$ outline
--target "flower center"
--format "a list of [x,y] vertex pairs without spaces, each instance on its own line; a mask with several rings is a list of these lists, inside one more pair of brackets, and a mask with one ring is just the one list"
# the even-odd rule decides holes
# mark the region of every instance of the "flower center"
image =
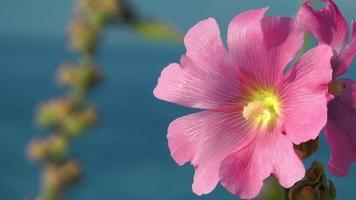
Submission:
[[243,109],[242,114],[245,120],[249,121],[255,126],[266,128],[267,127],[274,124],[278,118],[281,112],[280,109],[280,102],[277,95],[272,91],[263,90],[257,92],[253,95],[251,99]]

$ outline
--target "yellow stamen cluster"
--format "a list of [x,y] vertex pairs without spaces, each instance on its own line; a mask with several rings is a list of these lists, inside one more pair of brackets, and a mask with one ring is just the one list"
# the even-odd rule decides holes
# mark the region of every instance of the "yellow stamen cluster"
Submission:
[[242,114],[244,118],[246,120],[251,122],[254,126],[258,127],[267,128],[271,126],[272,125],[274,125],[280,115],[281,111],[280,101],[276,93],[270,90],[262,90],[253,93],[252,98],[248,101],[246,106],[243,109]]

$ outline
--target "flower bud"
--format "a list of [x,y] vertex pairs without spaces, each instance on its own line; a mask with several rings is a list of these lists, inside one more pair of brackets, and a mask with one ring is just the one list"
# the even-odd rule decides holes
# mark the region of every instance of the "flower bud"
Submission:
[[84,66],[68,63],[61,67],[58,73],[57,79],[59,84],[65,86],[70,86],[72,87],[79,92],[81,92],[98,83],[102,76],[100,71],[98,67],[89,66],[85,65]]
[[84,17],[76,16],[72,21],[69,28],[69,35],[71,43],[71,47],[76,51],[87,54],[88,53],[92,53],[95,49],[97,44],[99,29],[100,31],[100,27],[96,27],[91,24],[88,20],[84,19]]
[[41,161],[45,159],[47,157],[48,153],[48,146],[47,142],[44,139],[36,138],[35,139],[31,141],[27,150],[27,154],[29,158],[30,159],[34,161]]
[[65,64],[61,66],[57,74],[57,81],[59,84],[60,85],[69,86],[73,86],[77,80],[78,78],[77,65],[73,63],[65,63]]
[[83,0],[79,5],[79,9],[86,13],[88,17],[93,24],[102,25],[108,23],[123,23],[127,24],[132,25],[138,21],[139,17],[133,7],[125,0]]
[[43,174],[43,178],[42,176],[43,181],[42,181],[44,185],[43,184],[43,188],[45,188],[45,190],[52,191],[59,191],[61,190],[63,185],[59,174],[59,170],[58,166],[51,164],[47,164],[44,169]]
[[332,182],[328,181],[324,173],[324,169],[322,163],[318,161],[314,161],[311,167],[306,171],[306,177],[302,180],[298,182],[291,188],[290,188],[288,196],[290,200],[336,200],[336,190]]
[[311,164],[313,165],[307,170],[306,174],[306,178],[309,183],[314,185],[315,184],[322,183],[326,177],[325,178],[324,169],[322,163],[319,161],[315,161]]
[[79,181],[82,174],[81,172],[81,168],[79,162],[74,160],[71,160],[66,163],[60,168],[59,173],[60,176],[63,184],[67,185],[66,186],[74,184],[78,182]]
[[65,118],[66,118],[73,108],[73,107],[72,103],[68,100],[64,98],[59,98],[41,104],[38,111],[37,116],[37,123],[42,126],[47,127],[49,127],[59,123]]
[[309,157],[318,150],[319,144],[319,138],[314,139],[316,140],[310,140],[306,142],[302,143],[298,145],[294,145],[294,149],[296,153],[299,157],[301,159],[305,159]]
[[69,147],[68,140],[63,136],[65,135],[55,134],[49,138],[49,151],[48,151],[50,159],[51,159],[58,162],[61,161],[68,156],[69,152]]
[[97,121],[97,115],[94,109],[95,108],[90,107],[82,111],[78,111],[74,113],[73,113],[64,120],[62,124],[62,128],[64,129],[66,134],[71,137],[79,135],[81,133],[87,128],[93,124]]

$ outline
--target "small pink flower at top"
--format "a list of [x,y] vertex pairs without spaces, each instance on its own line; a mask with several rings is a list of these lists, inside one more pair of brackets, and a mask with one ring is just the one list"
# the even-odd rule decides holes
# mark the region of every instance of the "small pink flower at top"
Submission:
[[204,109],[203,111],[178,118],[169,125],[167,138],[172,157],[180,166],[189,161],[195,168],[193,191],[199,195],[210,193],[220,181],[224,187],[234,194],[247,199],[256,197],[261,189],[264,180],[272,174],[276,176],[282,186],[288,188],[304,177],[305,170],[303,164],[294,151],[293,144],[297,144],[316,138],[327,120],[327,92],[332,73],[330,62],[332,51],[328,45],[321,45],[309,51],[286,72],[286,67],[293,59],[302,46],[304,34],[293,19],[285,17],[265,16],[266,8],[244,12],[233,19],[228,28],[227,50],[220,37],[220,31],[216,21],[212,17],[202,21],[189,30],[184,40],[187,51],[182,57],[179,64],[171,64],[163,70],[154,92],[157,98],[192,108]]
[[333,72],[333,80],[329,87],[329,92],[334,98],[328,105],[328,121],[324,129],[327,141],[331,149],[331,157],[329,161],[328,168],[334,175],[343,176],[347,175],[352,162],[356,162],[356,82],[352,80],[338,78],[345,73],[346,73],[356,53],[356,23],[352,22],[353,33],[351,42],[347,44],[349,33],[348,25],[336,5],[332,0],[328,0],[327,5],[318,11],[313,10],[310,2],[304,3],[297,15],[297,20],[306,31],[310,31],[321,44],[329,44],[333,49],[334,55],[331,61]]

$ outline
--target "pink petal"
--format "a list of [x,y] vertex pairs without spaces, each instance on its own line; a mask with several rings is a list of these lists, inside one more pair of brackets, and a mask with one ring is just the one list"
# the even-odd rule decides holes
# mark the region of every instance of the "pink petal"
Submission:
[[244,199],[252,199],[258,195],[263,185],[263,181],[272,174],[276,176],[282,186],[288,188],[290,187],[303,178],[305,172],[303,164],[294,151],[292,142],[284,135],[279,131],[272,132],[265,135],[261,135],[251,144],[247,147],[228,156],[222,163],[220,167],[220,177],[222,185],[234,194]]
[[330,64],[330,59],[333,53],[330,47],[326,45],[320,45],[307,52],[292,68],[289,74],[284,87],[281,93],[282,97],[281,97],[283,106],[282,110],[284,117],[284,122],[286,134],[296,145],[307,141],[311,139],[315,139],[318,135],[320,131],[327,121],[327,97],[328,85],[332,77],[332,72]]
[[230,53],[232,54],[237,65],[255,75],[255,79],[263,85],[271,85],[282,76],[284,68],[295,56],[302,46],[304,37],[303,33],[297,25],[294,20],[286,17],[282,17],[272,16],[264,17],[265,12],[269,9],[264,8],[263,9],[246,11],[234,18],[231,22],[228,29],[228,45]]
[[219,180],[218,173],[218,169],[223,158],[247,144],[251,135],[244,119],[236,113],[225,113],[206,111],[189,115],[177,119],[170,124],[168,131],[168,139],[170,151],[172,156],[179,165],[182,165],[187,162],[191,162],[196,168],[193,186],[193,191],[199,195],[210,193],[215,187]]
[[338,176],[347,176],[351,163],[356,161],[356,97],[356,82],[349,80],[338,80],[342,82],[345,87],[344,91],[341,96],[337,96],[334,100],[329,103],[328,108],[328,122],[324,129],[326,139],[330,147],[331,151],[331,156],[328,167],[331,173]]
[[346,48],[341,51],[339,55],[335,58],[335,65],[336,65],[334,73],[335,76],[339,76],[347,72],[348,69],[352,63],[353,60],[356,54],[356,23],[354,20],[352,23],[353,31],[352,35],[352,39],[350,43]]
[[171,64],[163,70],[157,86],[154,91],[154,95],[158,98],[185,106],[189,107],[205,109],[216,109],[223,105],[234,104],[236,100],[237,88],[237,84],[236,69],[233,69],[227,53],[220,38],[220,31],[216,21],[212,18],[202,21],[189,30],[184,40],[187,51],[186,55],[181,58],[182,64]]
[[321,43],[329,44],[337,53],[344,47],[347,41],[349,32],[348,29],[348,25],[335,3],[331,0],[327,0],[327,5],[318,11],[313,10],[312,6],[309,1],[303,4],[297,15],[297,20],[305,30],[311,32],[317,40]]

